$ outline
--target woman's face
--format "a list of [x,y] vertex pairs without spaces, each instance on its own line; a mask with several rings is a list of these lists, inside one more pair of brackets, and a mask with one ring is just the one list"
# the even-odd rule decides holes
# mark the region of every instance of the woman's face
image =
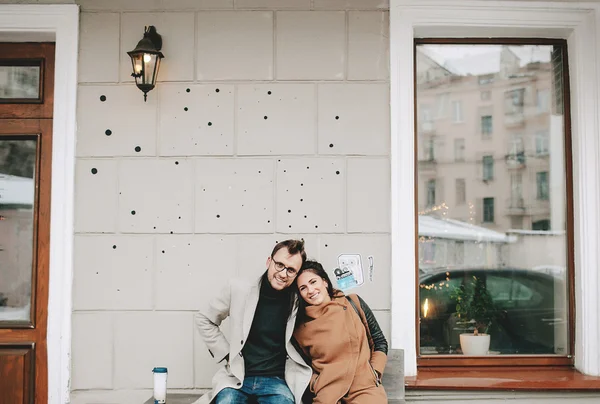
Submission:
[[301,296],[308,305],[318,306],[331,300],[327,290],[328,285],[326,281],[322,278],[309,270],[307,270],[298,276],[297,283],[298,289]]

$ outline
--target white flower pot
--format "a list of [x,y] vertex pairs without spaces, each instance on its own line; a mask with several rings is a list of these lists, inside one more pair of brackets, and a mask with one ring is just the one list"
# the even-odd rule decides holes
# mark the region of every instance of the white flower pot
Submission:
[[464,333],[460,335],[460,344],[464,355],[480,356],[487,355],[489,350],[490,342],[490,334],[481,334],[475,335],[471,333]]

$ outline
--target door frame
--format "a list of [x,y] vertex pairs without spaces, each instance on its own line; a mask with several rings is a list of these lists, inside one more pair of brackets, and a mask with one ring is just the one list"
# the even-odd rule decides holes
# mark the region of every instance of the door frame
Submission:
[[64,404],[69,402],[71,335],[73,257],[74,177],[75,154],[77,78],[79,7],[73,4],[66,5],[0,5],[0,41],[56,42],[52,164],[52,172],[49,283],[47,343],[48,349],[48,404]]

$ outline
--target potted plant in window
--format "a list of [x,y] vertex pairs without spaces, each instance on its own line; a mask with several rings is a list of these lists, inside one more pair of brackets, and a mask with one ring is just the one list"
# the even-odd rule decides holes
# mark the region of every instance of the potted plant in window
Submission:
[[492,322],[495,311],[492,299],[490,294],[486,287],[485,280],[477,277],[473,276],[470,282],[465,282],[461,286],[456,288],[451,296],[456,303],[456,314],[460,322],[465,325],[468,330],[473,330],[473,333],[464,333],[460,334],[460,343],[463,354],[468,355],[487,355],[490,344],[490,336],[487,332]]

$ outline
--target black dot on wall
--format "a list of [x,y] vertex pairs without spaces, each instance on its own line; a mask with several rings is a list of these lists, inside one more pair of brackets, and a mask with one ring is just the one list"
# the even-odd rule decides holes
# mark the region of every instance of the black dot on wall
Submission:
[[266,116],[264,116],[264,120],[267,120],[269,118]]
[[330,145],[329,143],[329,147],[332,148],[335,146],[331,143]]
[[173,231],[170,231],[170,234],[173,234]]
[[182,217],[178,217],[179,221],[181,218]]
[[307,215],[304,215],[304,218],[307,218]]
[[100,101],[102,102],[106,101],[106,97],[105,95],[101,95],[100,97]]
[[153,229],[156,229],[156,226],[154,226]]
[[220,89],[218,87],[215,91],[218,93],[219,91],[220,93]]
[[327,243],[326,245],[325,243],[325,247],[328,247]]
[[218,214],[215,216],[218,218],[220,218],[220,215]]
[[270,223],[272,221],[268,220],[267,223]]
[[339,120],[339,116],[335,116],[335,119],[338,120]]
[[305,168],[310,169],[310,167],[308,166]]
[[98,170],[96,168],[92,168],[91,171],[91,173],[95,175],[96,173],[97,175]]
[[287,227],[291,228],[293,226],[290,225]]
[[301,182],[300,186],[304,186],[303,182],[302,184]]
[[188,111],[188,107],[184,107],[184,111]]
[[111,136],[112,135],[112,131],[109,129],[108,128],[105,132],[106,137],[107,136]]
[[141,147],[140,146],[136,146],[135,149],[136,152],[140,152],[141,151]]
[[288,210],[288,213],[291,213],[291,210]]
[[208,122],[208,126],[212,126],[212,122]]
[[177,161],[175,161],[175,165],[179,165],[179,162]]
[[301,202],[303,202],[303,199],[300,199]]
[[186,91],[188,93],[192,90],[189,88],[187,88]]
[[273,93],[270,91],[268,91],[267,94],[270,95]]
[[115,245],[113,245],[112,248],[115,249],[118,247]]
[[336,175],[339,175],[340,173],[340,171],[336,171]]
[[315,225],[315,228],[318,228],[318,225]]
[[165,250],[162,250],[163,255],[165,252]]
[[134,211],[133,209],[131,212],[131,215],[135,215],[136,213],[135,209]]

